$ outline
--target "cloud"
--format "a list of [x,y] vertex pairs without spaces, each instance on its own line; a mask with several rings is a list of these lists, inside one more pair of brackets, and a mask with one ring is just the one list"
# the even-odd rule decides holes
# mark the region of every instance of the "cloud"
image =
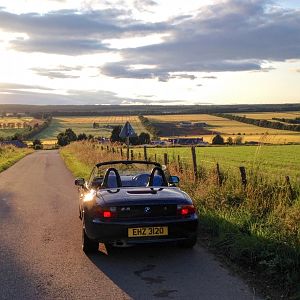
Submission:
[[134,2],[134,6],[137,10],[142,12],[147,11],[149,11],[149,7],[157,6],[157,2],[156,2],[152,0],[135,0]]
[[42,15],[36,13],[14,14],[0,9],[0,29],[7,32],[15,32],[27,34],[28,38],[11,40],[10,47],[18,51],[31,52],[39,52],[60,54],[73,55],[87,54],[95,52],[111,51],[109,47],[101,41],[107,39],[143,36],[166,30],[168,24],[162,23],[146,23],[140,22],[131,18],[131,14],[128,10],[111,8],[110,9],[82,11],[72,10],[62,10],[50,12]]
[[[100,69],[105,75],[117,78],[156,79],[164,82],[175,78],[196,79],[189,73],[202,72],[249,71],[266,71],[263,67],[265,62],[280,61],[300,58],[300,37],[299,33],[300,11],[281,8],[271,9],[272,0],[223,0],[211,5],[203,6],[193,15],[176,16],[168,21],[155,23],[138,21],[133,16],[130,10],[124,8],[126,3],[121,0],[121,8],[112,7],[100,10],[62,10],[41,14],[34,13],[14,14],[0,9],[0,29],[7,32],[13,32],[26,33],[29,38],[10,40],[10,46],[17,51],[52,53],[70,55],[110,52],[119,53],[122,58],[120,62],[106,64]],[[103,41],[109,39],[121,39],[131,37],[143,37],[154,33],[166,35],[161,43],[134,48],[114,49]],[[151,0],[132,1],[136,6],[151,7],[158,5],[155,1]],[[62,73],[53,71],[50,77],[69,76]],[[143,68],[136,68],[136,65],[147,65]],[[213,79],[211,75],[205,79]],[[177,75],[179,73],[188,75]]]
[[212,72],[235,71],[246,71],[263,70],[262,65],[267,61],[281,61],[300,58],[300,37],[299,33],[300,11],[279,9],[275,11],[268,8],[271,1],[248,0],[250,1],[226,0],[210,6],[202,7],[194,18],[183,19],[175,26],[169,25],[169,35],[163,43],[136,48],[122,50],[122,68],[118,71],[113,64],[103,68],[106,75],[131,78],[137,73],[133,71],[135,64],[152,66],[150,68],[140,69],[135,78],[162,78],[166,80],[171,77],[173,72]]
[[72,78],[70,79],[78,78],[81,76],[79,75],[70,74],[70,72],[77,71],[81,71],[82,69],[83,68],[79,66],[75,67],[60,66],[57,68],[52,69],[38,68],[32,68],[31,70],[35,72],[37,74],[41,76],[45,76],[51,79],[58,78]]
[[49,93],[41,93],[32,91],[14,90],[4,90],[6,91],[0,89],[0,104],[8,103],[13,104],[30,104],[34,105],[39,104],[43,105],[44,104],[60,105],[67,104],[77,105],[84,104],[88,105],[99,104],[121,104],[123,100],[133,101],[137,101],[134,99],[130,99],[118,97],[115,93],[108,91],[81,91],[69,90],[67,94]]
[[204,76],[201,78],[206,79],[217,79],[217,77],[215,76]]
[[39,86],[33,85],[18,84],[14,83],[10,83],[0,82],[0,92],[9,92],[17,90],[44,90],[49,91],[53,90],[53,89],[46,87]]
[[11,47],[19,51],[28,52],[39,52],[55,54],[72,55],[76,55],[92,53],[107,52],[111,51],[108,47],[97,40],[93,39],[68,39],[58,38],[50,40],[44,37],[42,38],[36,38],[25,40],[15,40],[10,43]]

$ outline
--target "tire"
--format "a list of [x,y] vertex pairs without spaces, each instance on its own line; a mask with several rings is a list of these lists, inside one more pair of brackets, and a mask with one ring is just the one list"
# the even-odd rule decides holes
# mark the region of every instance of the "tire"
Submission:
[[85,232],[84,225],[82,228],[82,249],[86,254],[93,253],[97,252],[98,251],[99,243],[88,238],[88,237]]
[[192,248],[196,245],[197,241],[197,237],[194,237],[183,241],[181,241],[177,244],[182,248]]

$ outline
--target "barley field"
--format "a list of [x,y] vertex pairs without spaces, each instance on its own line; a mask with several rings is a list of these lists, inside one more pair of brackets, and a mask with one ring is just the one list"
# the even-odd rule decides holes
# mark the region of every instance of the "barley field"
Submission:
[[[300,133],[289,131],[285,131],[274,129],[259,127],[254,125],[242,123],[237,121],[229,120],[224,118],[206,114],[195,114],[193,115],[151,115],[147,116],[151,122],[155,124],[159,128],[160,124],[165,124],[169,123],[170,128],[174,128],[174,124],[185,121],[190,122],[203,122],[207,124],[206,129],[213,132],[213,134],[206,134],[202,135],[205,141],[210,142],[216,132],[220,133],[225,139],[229,137],[235,138],[239,134],[243,137],[243,142],[250,141],[261,142],[273,144],[277,144],[300,143]],[[176,129],[170,130],[169,135],[162,136],[165,138],[172,137],[176,137]],[[186,137],[195,137],[195,134],[187,134]],[[270,117],[272,115],[268,113]]]
[[[34,119],[30,117],[24,117],[20,118],[14,117],[0,117],[0,138],[5,138],[10,137],[17,133],[21,133],[24,131],[23,124],[24,122],[29,123]],[[15,125],[16,128],[3,128],[3,124],[19,124],[18,126],[21,128],[17,128],[17,126],[18,125]]]
[[[67,128],[71,128],[76,134],[82,133],[89,134],[96,136],[106,137],[110,137],[112,128],[112,126],[120,125],[124,125],[128,120],[135,130],[138,135],[142,131],[146,132],[146,129],[144,128],[139,120],[138,116],[85,116],[82,117],[57,117],[53,118],[51,123],[49,127],[35,137],[36,138],[49,141],[56,140],[57,135],[61,132],[65,131]],[[93,124],[94,122],[99,124],[99,128],[93,128]]]
[[294,112],[268,112],[250,113],[238,113],[233,115],[244,116],[248,118],[256,119],[267,120],[272,121],[272,118],[291,118],[289,119],[299,118],[300,116],[300,112],[296,111],[292,111]]

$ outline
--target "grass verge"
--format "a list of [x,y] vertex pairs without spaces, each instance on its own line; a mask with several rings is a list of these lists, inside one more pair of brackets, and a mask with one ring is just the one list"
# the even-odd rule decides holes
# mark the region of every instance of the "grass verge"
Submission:
[[11,146],[0,146],[0,172],[1,172],[7,169],[12,165],[21,159],[25,156],[33,152],[33,150],[32,149],[22,148],[18,148]]
[[[300,190],[299,183],[294,183],[290,186],[278,179],[264,178],[254,172],[250,173],[247,186],[242,186],[239,178],[230,173],[223,173],[224,183],[219,186],[215,170],[201,168],[201,177],[196,182],[189,167],[184,168],[181,172],[176,163],[172,163],[167,166],[171,174],[178,174],[182,180],[180,186],[193,198],[198,210],[200,223],[199,238],[207,238],[206,245],[246,271],[253,273],[265,291],[269,285],[276,289],[277,293],[272,294],[272,299],[296,299],[300,299]],[[86,142],[75,142],[60,151],[68,166],[75,176],[87,177],[92,166],[97,162],[120,158],[120,153],[109,151],[99,145]]]

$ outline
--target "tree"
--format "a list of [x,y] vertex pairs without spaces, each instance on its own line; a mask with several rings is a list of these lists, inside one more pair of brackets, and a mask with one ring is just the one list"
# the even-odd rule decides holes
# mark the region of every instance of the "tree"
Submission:
[[212,139],[212,144],[217,145],[222,145],[224,144],[224,140],[222,136],[218,134]]
[[69,128],[64,131],[66,132],[60,133],[58,134],[57,138],[58,142],[56,143],[61,146],[65,146],[71,143],[72,142],[77,140],[77,136],[71,128]]
[[148,133],[142,132],[141,132],[138,138],[139,140],[139,144],[149,144],[150,142],[150,135]]
[[242,136],[238,136],[234,139],[234,143],[238,145],[241,145],[243,140],[243,137]]
[[42,142],[38,139],[35,139],[33,142],[33,147],[35,150],[39,150],[43,148]]
[[111,134],[110,141],[113,142],[124,142],[124,139],[119,136],[122,129],[122,126],[118,125],[119,126],[114,126],[112,131]]
[[232,137],[228,137],[227,139],[227,143],[228,145],[232,145],[233,144],[233,140]]
[[77,140],[80,140],[78,141],[83,140],[87,140],[87,135],[84,133],[80,133],[77,138]]
[[67,137],[64,133],[59,133],[57,137],[57,144],[60,146],[65,146],[69,144],[70,143]]
[[65,134],[70,142],[75,141],[77,140],[77,136],[71,128],[67,128],[69,129],[66,129]]

